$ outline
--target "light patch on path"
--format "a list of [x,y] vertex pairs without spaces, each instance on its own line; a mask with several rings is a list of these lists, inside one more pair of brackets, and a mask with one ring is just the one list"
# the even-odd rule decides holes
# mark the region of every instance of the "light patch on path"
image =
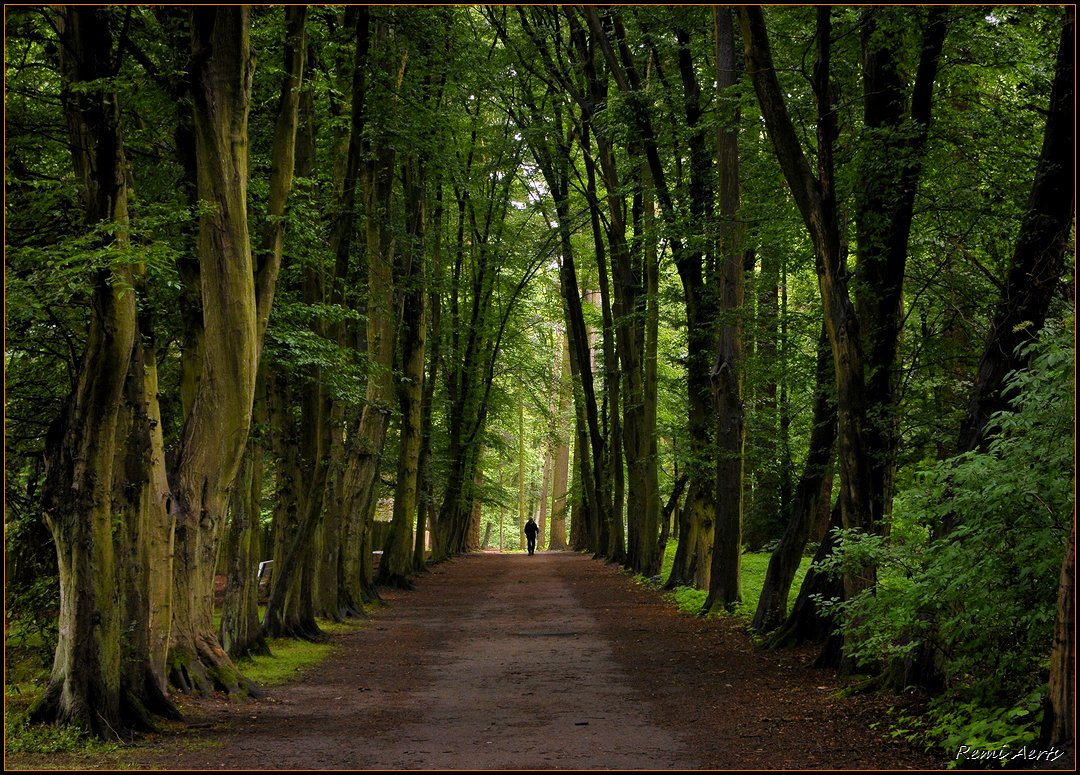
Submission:
[[370,752],[370,767],[399,767],[404,760],[417,768],[474,769],[559,769],[582,768],[644,769],[696,769],[686,758],[683,745],[649,720],[651,709],[635,696],[592,615],[578,605],[570,588],[555,574],[557,555],[538,554],[499,558],[479,557],[467,561],[490,563],[490,588],[474,590],[481,602],[464,610],[452,610],[446,620],[424,622],[421,626],[445,628],[446,643],[434,660],[436,679],[423,692],[421,718],[389,734],[388,747]]

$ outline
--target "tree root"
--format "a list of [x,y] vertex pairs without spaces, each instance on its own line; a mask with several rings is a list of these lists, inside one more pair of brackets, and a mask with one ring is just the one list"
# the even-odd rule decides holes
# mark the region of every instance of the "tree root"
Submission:
[[231,698],[258,697],[262,692],[254,682],[242,675],[222,648],[215,643],[211,644],[204,637],[194,652],[182,647],[174,647],[169,656],[169,682],[179,691],[196,696],[204,696],[220,690]]

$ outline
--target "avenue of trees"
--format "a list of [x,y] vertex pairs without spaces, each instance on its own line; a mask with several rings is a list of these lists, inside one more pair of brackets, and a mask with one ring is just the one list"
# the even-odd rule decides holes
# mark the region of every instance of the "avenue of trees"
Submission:
[[[707,590],[704,614],[743,603],[739,557],[747,550],[772,552],[751,626],[769,647],[821,643],[820,663],[874,676],[875,686],[934,690],[937,737],[972,745],[1024,740],[1071,745],[1073,717],[1074,17],[1071,7],[149,7],[6,8],[6,533],[8,623],[45,639],[52,671],[32,719],[76,724],[104,738],[178,716],[175,693],[258,693],[233,660],[267,650],[267,637],[320,638],[319,620],[361,616],[385,585],[407,587],[427,563],[482,548],[520,548],[525,519],[538,519],[541,548],[582,550],[655,578],[666,550],[675,554],[665,586]],[[801,558],[816,555],[792,608],[786,604]],[[261,597],[254,569],[272,559],[273,575]]]

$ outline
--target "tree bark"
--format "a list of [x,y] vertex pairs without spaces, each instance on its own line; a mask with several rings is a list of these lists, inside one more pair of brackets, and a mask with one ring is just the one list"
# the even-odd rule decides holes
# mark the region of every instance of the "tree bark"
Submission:
[[[818,660],[827,655],[833,667],[839,662],[838,636],[833,633],[835,626],[831,620],[821,615],[814,599],[818,596],[826,600],[840,599],[844,592],[842,580],[816,571],[812,565],[804,580],[792,609],[783,624],[771,633],[767,641],[768,648],[784,648],[809,643],[827,644]],[[825,559],[835,551],[837,545],[832,530],[843,526],[839,500],[834,504],[830,515],[829,528],[812,561],[816,563]]]
[[1042,744],[1048,746],[1066,746],[1071,752],[1074,746],[1075,702],[1075,621],[1074,613],[1075,597],[1075,521],[1071,528],[1065,549],[1060,578],[1053,644],[1050,657],[1050,674],[1041,739]]
[[[171,527],[151,348],[149,368],[135,305],[142,269],[122,258],[128,246],[128,170],[119,123],[120,111],[116,93],[99,83],[115,73],[113,43],[107,11],[64,7],[55,16],[63,84],[62,100],[86,230],[104,227],[113,237],[98,236],[96,242],[114,253],[111,267],[95,274],[87,341],[74,388],[62,415],[47,437],[42,510],[56,547],[60,584],[59,634],[52,670],[44,695],[30,710],[32,720],[75,724],[99,737],[112,738],[126,729],[150,727],[147,711],[179,716],[164,694],[162,638],[168,639],[168,626],[159,618],[168,611],[168,585],[159,583],[168,562]],[[130,626],[133,633],[125,649],[124,630]]]
[[[253,429],[231,496],[229,526],[226,539],[227,577],[219,636],[222,646],[232,659],[236,659],[249,654],[270,654],[269,646],[262,634],[258,611],[258,580],[256,576],[258,564],[264,559],[261,555],[261,526],[262,486],[264,471],[264,440],[256,435],[257,431]],[[253,422],[256,428],[266,426],[266,390],[263,377],[264,370],[260,369],[253,412]]]
[[792,516],[777,547],[772,554],[752,625],[757,633],[764,633],[782,625],[787,613],[787,603],[790,587],[798,568],[822,501],[826,502],[829,496],[822,486],[831,468],[835,449],[837,414],[833,383],[834,372],[827,332],[823,326],[819,337],[815,389],[815,398],[810,443],[803,473],[797,487]]
[[[743,228],[738,219],[740,199],[738,134],[739,113],[737,109],[732,120],[717,127],[718,186],[720,214],[718,253],[722,262],[717,298],[720,310],[717,356],[711,375],[716,412],[716,527],[708,596],[704,610],[731,609],[741,600],[740,561],[742,550],[744,424],[742,396],[742,309],[744,293],[743,247]],[[721,100],[737,84],[737,77],[734,29],[730,9],[714,8],[717,84]],[[684,82],[693,83],[691,63],[684,62]],[[689,58],[688,44],[680,49]],[[696,88],[686,90],[697,97]]]
[[421,410],[424,390],[424,352],[427,329],[426,312],[426,295],[423,266],[425,245],[426,193],[426,174],[423,160],[408,160],[404,166],[407,245],[402,248],[400,260],[404,265],[400,273],[404,296],[403,311],[400,329],[400,358],[402,375],[397,384],[398,401],[401,412],[401,427],[393,514],[390,531],[379,568],[378,584],[409,588],[414,563],[413,520],[417,513],[418,495],[418,469],[422,438]]
[[192,40],[193,100],[199,199],[213,204],[200,214],[198,245],[204,332],[203,365],[198,389],[183,428],[173,487],[177,508],[176,549],[174,572],[173,638],[170,655],[170,681],[184,691],[203,692],[216,687],[231,692],[254,688],[236,670],[220,645],[213,622],[213,585],[217,552],[222,535],[227,492],[239,466],[250,425],[259,347],[254,273],[247,219],[247,123],[253,65],[249,43],[249,12],[245,7],[193,10]]

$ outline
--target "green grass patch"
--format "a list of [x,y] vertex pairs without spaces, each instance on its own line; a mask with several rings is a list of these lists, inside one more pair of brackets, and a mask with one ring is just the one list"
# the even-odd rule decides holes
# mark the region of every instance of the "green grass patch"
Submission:
[[[735,607],[733,615],[749,619],[754,615],[762,590],[771,554],[767,552],[748,552],[741,555],[740,562],[741,587],[743,602]],[[672,593],[672,599],[680,609],[693,614],[700,613],[707,597],[707,591],[689,587],[677,587]],[[790,589],[788,600],[789,609],[793,604],[806,574],[812,561],[810,557],[803,557]],[[677,541],[669,541],[662,560],[660,578],[662,583],[669,579],[677,546]]]
[[241,660],[236,664],[242,674],[262,686],[280,685],[289,682],[320,663],[331,654],[333,647],[330,643],[318,643],[289,639],[272,639],[268,642],[273,656],[255,656]]
[[[334,648],[334,644],[327,642],[311,642],[294,639],[269,639],[269,645],[273,656],[255,656],[237,661],[237,666],[241,673],[261,686],[271,686],[285,684],[313,668],[330,656]],[[337,623],[327,620],[318,620],[319,628],[326,634],[340,634],[354,631],[364,625],[355,619]]]
[[96,755],[120,752],[123,747],[116,743],[104,742],[74,726],[60,725],[29,724],[23,710],[10,707],[5,709],[5,751],[12,753],[40,754],[77,753]]

